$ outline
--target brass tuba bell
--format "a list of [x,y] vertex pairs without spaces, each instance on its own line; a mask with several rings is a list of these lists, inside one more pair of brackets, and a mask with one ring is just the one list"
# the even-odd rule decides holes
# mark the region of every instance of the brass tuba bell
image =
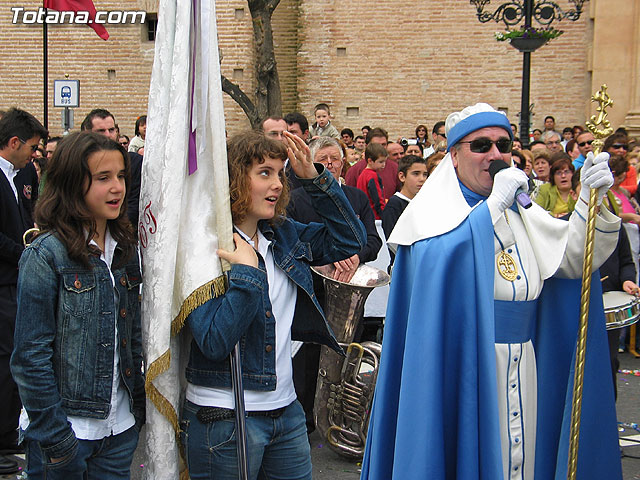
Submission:
[[316,393],[314,404],[314,420],[321,436],[326,439],[332,449],[341,455],[358,458],[363,456],[371,406],[376,382],[381,348],[380,344],[374,342],[352,343],[356,328],[363,315],[365,302],[371,291],[375,288],[389,283],[389,276],[381,270],[365,265],[360,265],[350,283],[345,283],[333,280],[332,275],[335,268],[332,264],[320,267],[311,267],[314,272],[322,277],[325,289],[325,315],[339,343],[348,352],[345,359],[326,346],[321,347]]

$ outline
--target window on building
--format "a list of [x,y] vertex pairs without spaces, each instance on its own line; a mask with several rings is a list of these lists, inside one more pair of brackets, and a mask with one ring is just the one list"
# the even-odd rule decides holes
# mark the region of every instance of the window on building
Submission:
[[150,42],[154,42],[156,38],[157,29],[158,23],[157,13],[147,13],[144,27],[145,29],[145,39]]

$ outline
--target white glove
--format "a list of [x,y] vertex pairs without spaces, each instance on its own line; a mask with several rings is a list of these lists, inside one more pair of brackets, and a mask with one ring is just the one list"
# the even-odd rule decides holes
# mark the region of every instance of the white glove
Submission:
[[493,218],[501,214],[512,205],[515,200],[516,192],[520,187],[526,192],[528,189],[528,177],[523,171],[515,167],[510,167],[499,171],[494,178],[492,191],[487,200],[487,204]]
[[606,193],[614,183],[614,179],[608,165],[609,153],[603,152],[594,157],[593,152],[589,152],[586,157],[584,164],[581,170],[581,188],[580,197],[588,206],[590,195],[590,188],[597,189],[597,205],[601,204],[603,198]]

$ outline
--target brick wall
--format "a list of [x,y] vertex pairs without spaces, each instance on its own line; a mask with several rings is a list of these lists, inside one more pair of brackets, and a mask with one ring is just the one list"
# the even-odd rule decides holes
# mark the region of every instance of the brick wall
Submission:
[[[494,23],[480,24],[469,1],[438,0],[379,2],[373,3],[363,0],[340,1],[330,0],[322,2],[303,0],[301,6],[301,23],[307,27],[299,54],[299,94],[301,108],[310,115],[313,105],[322,100],[331,104],[336,126],[357,129],[366,124],[387,127],[392,138],[413,135],[417,124],[426,123],[430,129],[436,121],[445,119],[447,114],[480,100],[508,110],[509,118],[516,124],[520,105],[522,73],[522,54],[507,44],[495,42],[493,32],[504,29]],[[540,127],[546,114],[553,114],[560,126],[584,122],[584,99],[588,93],[589,81],[586,71],[587,29],[588,21],[586,13],[578,22],[563,22],[558,26],[566,33],[532,55],[531,103],[535,103],[533,125]],[[347,107],[358,107],[359,115],[347,118]]]
[[[331,104],[336,126],[357,129],[365,124],[385,126],[393,137],[412,135],[418,122],[431,126],[452,111],[481,100],[508,110],[509,118],[516,123],[520,102],[522,55],[507,44],[494,41],[492,32],[504,29],[496,23],[480,24],[469,1],[453,0],[390,1],[282,0],[274,15],[274,39],[283,96],[283,112],[299,109],[311,119],[313,105],[322,101]],[[111,38],[105,43],[87,26],[50,26],[49,31],[49,81],[64,78],[65,73],[81,81],[81,107],[76,110],[76,127],[91,108],[98,106],[112,110],[123,132],[132,135],[136,116],[145,113],[154,44],[143,39],[144,26],[108,26]],[[589,106],[590,74],[586,66],[593,28],[586,12],[578,22],[564,21],[555,25],[566,33],[532,55],[531,102],[535,104],[533,126],[540,126],[545,115],[554,114],[560,127],[584,122]],[[0,0],[0,109],[16,104],[42,117],[42,35],[40,26],[11,25],[11,0]],[[254,92],[251,17],[245,0],[216,0],[223,73],[250,94]],[[230,135],[249,126],[242,110],[225,94],[225,114]],[[127,1],[127,8],[140,8],[155,13],[157,0]],[[50,106],[49,125],[53,133],[60,132],[60,111]],[[99,11],[122,8],[123,2],[94,0]],[[24,8],[36,9],[42,2],[25,1]],[[346,108],[359,110],[348,118]],[[51,85],[49,92],[51,105],[53,93]]]

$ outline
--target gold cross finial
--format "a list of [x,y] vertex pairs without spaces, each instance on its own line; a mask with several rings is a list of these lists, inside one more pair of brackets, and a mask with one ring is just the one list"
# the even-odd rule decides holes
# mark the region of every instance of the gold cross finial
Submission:
[[[589,121],[585,122],[589,131],[594,135],[595,139],[593,146],[594,154],[596,154],[600,152],[603,145],[602,139],[607,137],[613,133],[613,129],[607,117],[607,108],[613,106],[613,102],[607,92],[607,85],[603,84],[600,90],[591,97],[591,101],[599,103],[596,109],[598,113],[591,116]],[[603,125],[603,128],[599,129],[599,125]]]

